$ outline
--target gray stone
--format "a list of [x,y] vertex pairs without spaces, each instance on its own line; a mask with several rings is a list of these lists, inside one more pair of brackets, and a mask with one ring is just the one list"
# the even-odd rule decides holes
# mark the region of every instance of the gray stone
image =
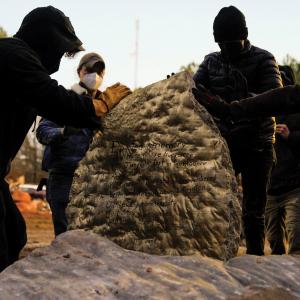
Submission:
[[90,232],[76,230],[60,235],[49,247],[36,249],[27,257],[15,263],[0,274],[0,299],[10,300],[23,299],[37,300],[44,299],[85,299],[162,299],[166,300],[189,299],[203,299],[212,300],[216,299],[255,300],[300,299],[300,283],[299,279],[300,265],[300,258],[289,256],[269,256],[265,257],[247,256],[234,258],[226,263],[199,255],[189,256],[158,256],[124,249],[105,238]]
[[70,229],[87,229],[106,237],[125,248],[153,254],[166,255],[188,255],[199,254],[224,260],[234,256],[238,249],[241,224],[240,217],[241,213],[237,195],[237,186],[227,145],[209,114],[195,99],[191,91],[194,84],[190,75],[184,72],[137,91],[122,101],[104,120],[104,134],[96,135],[90,148],[77,171],[72,188],[71,201],[68,209],[70,225]]

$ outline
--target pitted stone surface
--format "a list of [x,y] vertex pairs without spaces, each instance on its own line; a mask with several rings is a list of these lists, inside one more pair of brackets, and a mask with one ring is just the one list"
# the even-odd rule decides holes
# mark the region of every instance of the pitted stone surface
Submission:
[[37,249],[27,257],[15,263],[0,274],[0,299],[10,300],[61,299],[83,300],[96,299],[148,299],[179,300],[183,299],[204,300],[226,299],[239,300],[289,300],[300,299],[300,257],[284,256],[268,256],[264,257],[244,256],[231,259],[227,263],[198,255],[190,256],[158,256],[124,249],[105,238],[90,232],[76,230],[60,235],[49,247]]
[[186,255],[199,254],[224,260],[234,256],[238,250],[240,230],[240,206],[237,199],[237,186],[227,146],[211,117],[207,112],[195,99],[191,91],[194,84],[192,79],[188,73],[184,72],[135,92],[124,100],[105,118],[103,135],[96,135],[90,148],[78,169],[72,187],[71,200],[68,210],[71,229],[87,229],[106,237],[127,249],[162,255]]

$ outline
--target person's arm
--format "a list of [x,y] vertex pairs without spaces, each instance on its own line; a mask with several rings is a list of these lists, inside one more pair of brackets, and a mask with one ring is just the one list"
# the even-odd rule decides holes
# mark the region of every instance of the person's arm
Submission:
[[62,141],[64,139],[63,132],[63,128],[56,124],[48,120],[44,119],[40,122],[40,123],[36,131],[36,135],[37,139],[41,144],[45,145],[49,145],[58,142]]
[[[85,96],[81,96],[58,85],[57,81],[50,78],[45,69],[41,64],[37,57],[27,49],[17,49],[15,52],[10,54],[7,59],[7,75],[10,85],[15,84],[14,92],[18,97],[18,101],[23,105],[27,105],[35,108],[38,114],[43,117],[53,121],[58,124],[69,125],[77,127],[88,127],[93,128],[100,127],[101,123],[101,119],[96,116],[92,99]],[[105,111],[104,105],[102,110]]]
[[278,88],[283,86],[282,83],[280,72],[278,66],[274,57],[271,53],[267,52],[262,58],[257,71],[258,79],[258,88],[259,86],[257,93],[259,94],[267,91],[273,89]]
[[251,98],[248,98],[240,101],[236,101],[232,102],[229,106],[230,114],[234,119],[249,118],[263,117],[276,116],[300,112],[300,85],[295,85],[293,86],[287,86],[282,88],[278,88],[264,93]]
[[221,118],[229,118],[233,120],[237,120],[251,118],[264,117],[279,116],[285,114],[300,113],[300,85],[295,85],[293,86],[287,86],[282,88],[278,88],[253,97],[238,101],[234,101],[229,104],[217,96],[213,95],[208,91],[204,89],[193,89],[194,95],[198,102],[202,105],[213,115],[218,116]]
[[276,127],[276,132],[281,138],[287,142],[293,152],[298,153],[300,148],[300,130],[290,130],[290,129],[287,124],[283,123],[278,123]]
[[193,79],[195,83],[196,86],[201,85],[209,89],[209,81],[208,64],[208,57],[205,57],[204,61],[201,63],[196,73],[194,74]]

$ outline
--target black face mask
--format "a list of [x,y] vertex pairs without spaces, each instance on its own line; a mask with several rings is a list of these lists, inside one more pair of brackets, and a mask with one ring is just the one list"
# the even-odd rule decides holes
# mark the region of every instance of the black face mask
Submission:
[[221,48],[221,53],[224,58],[229,61],[233,61],[239,57],[244,48],[244,41],[242,40],[235,40],[237,41],[232,41],[220,42],[219,44],[220,50]]
[[43,65],[46,69],[48,74],[50,75],[58,71],[59,69],[60,64],[62,56],[63,55],[53,55],[53,54],[46,57],[45,56],[41,58],[41,61]]

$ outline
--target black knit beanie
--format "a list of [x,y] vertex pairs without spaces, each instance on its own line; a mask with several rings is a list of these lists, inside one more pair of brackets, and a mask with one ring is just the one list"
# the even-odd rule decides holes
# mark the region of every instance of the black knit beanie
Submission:
[[246,26],[246,22],[244,14],[234,6],[230,6],[228,7],[223,7],[219,12],[215,19],[213,24],[214,36],[216,42],[218,43],[223,41],[242,40],[247,39],[248,34],[248,30]]

